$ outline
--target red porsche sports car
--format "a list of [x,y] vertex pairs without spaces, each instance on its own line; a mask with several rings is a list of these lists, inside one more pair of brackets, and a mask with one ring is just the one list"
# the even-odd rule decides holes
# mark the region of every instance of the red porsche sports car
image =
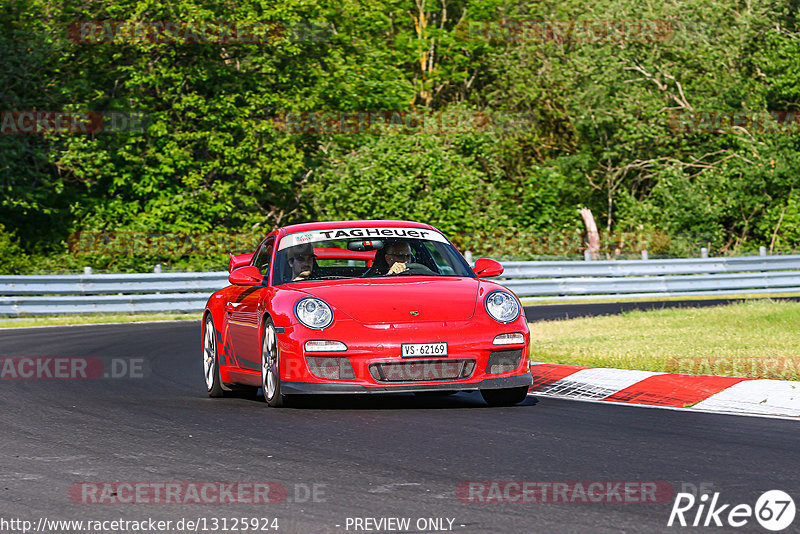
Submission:
[[511,405],[524,401],[531,380],[528,364],[529,330],[517,296],[500,285],[482,278],[497,276],[504,270],[496,260],[478,259],[473,270],[444,234],[430,225],[405,221],[345,221],[301,224],[276,229],[263,240],[254,253],[231,256],[229,267],[229,286],[214,293],[207,302],[202,329],[205,380],[209,395],[216,398],[238,388],[262,388],[269,407],[283,406],[294,394],[415,392],[439,394],[478,390],[489,405]]

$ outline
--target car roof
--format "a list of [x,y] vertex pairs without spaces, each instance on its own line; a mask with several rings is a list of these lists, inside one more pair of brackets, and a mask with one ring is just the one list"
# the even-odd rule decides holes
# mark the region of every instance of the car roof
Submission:
[[411,221],[395,220],[355,220],[353,221],[326,221],[306,223],[291,225],[278,229],[278,235],[285,235],[291,233],[310,231],[324,229],[330,229],[356,227],[406,227],[437,230],[428,224]]

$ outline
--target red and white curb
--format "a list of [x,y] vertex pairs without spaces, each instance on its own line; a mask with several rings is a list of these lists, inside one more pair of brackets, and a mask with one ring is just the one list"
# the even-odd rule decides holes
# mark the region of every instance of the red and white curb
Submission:
[[530,393],[535,395],[593,401],[602,401],[706,411],[758,415],[800,417],[800,381],[772,380],[700,375],[691,375],[539,363],[531,363],[530,367],[533,378]]

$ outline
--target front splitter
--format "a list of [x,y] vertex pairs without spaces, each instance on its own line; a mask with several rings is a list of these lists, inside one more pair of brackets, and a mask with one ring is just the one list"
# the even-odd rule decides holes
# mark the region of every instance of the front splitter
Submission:
[[416,385],[405,384],[370,386],[364,386],[356,384],[316,383],[286,381],[281,383],[281,393],[286,395],[305,394],[370,394],[435,391],[473,391],[489,389],[500,389],[531,386],[533,376],[529,373],[508,377],[488,379],[478,382],[467,383],[459,382],[449,382],[431,383]]

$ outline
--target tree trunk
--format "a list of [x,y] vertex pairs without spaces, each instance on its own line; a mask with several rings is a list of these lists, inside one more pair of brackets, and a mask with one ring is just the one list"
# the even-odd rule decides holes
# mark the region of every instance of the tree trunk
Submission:
[[587,233],[587,250],[589,250],[591,254],[591,258],[595,260],[599,259],[600,237],[593,215],[590,209],[585,207],[580,210],[580,214],[586,227]]

